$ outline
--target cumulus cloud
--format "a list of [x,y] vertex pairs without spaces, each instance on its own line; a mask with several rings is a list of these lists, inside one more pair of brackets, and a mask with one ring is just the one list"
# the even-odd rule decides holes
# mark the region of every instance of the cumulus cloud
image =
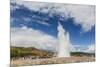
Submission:
[[[24,26],[20,28],[11,28],[11,46],[24,47],[35,47],[39,49],[48,50],[53,51],[57,51],[58,47],[58,39],[41,31],[40,30],[36,30],[31,28],[29,28],[25,26]],[[72,45],[70,41],[70,46],[69,44],[71,52],[83,52],[94,53],[95,51],[95,45],[94,44],[92,45],[87,46],[77,45]]]
[[11,10],[15,10],[21,8],[18,6],[12,6],[11,4],[10,9]]
[[95,7],[93,6],[87,6],[79,5],[81,6],[77,5],[75,6],[71,6],[73,7],[68,9],[72,11],[71,13],[72,15],[71,16],[75,17],[75,21],[77,21],[74,23],[79,24],[81,25],[83,30],[86,31],[87,31],[91,30],[94,25],[95,25]]
[[24,18],[20,18],[27,22],[31,21],[31,18],[26,17],[22,17]]
[[40,16],[34,15],[33,15],[31,20],[37,22],[37,23],[45,25],[50,26],[50,24],[48,22],[49,19],[45,17],[46,18],[41,18]]
[[77,49],[73,50],[77,52],[82,52],[91,53],[95,53],[95,44],[91,44],[87,46],[83,45],[75,45],[73,46]]
[[39,31],[41,30],[36,30],[29,28],[28,28],[25,26],[21,27],[23,28],[11,28],[11,46],[27,47],[35,47],[39,49],[45,49],[50,50],[48,49],[53,50],[57,48],[54,46],[57,46],[57,39],[54,37],[44,33],[45,32]]
[[[40,30],[36,30],[31,28],[29,28],[25,26],[24,26],[20,28],[11,28],[11,46],[24,47],[37,47],[35,48],[46,50],[57,51],[58,47],[58,39],[41,31]],[[72,51],[76,50],[75,49],[71,43],[70,44],[70,50]]]
[[[55,14],[60,15],[62,20],[62,18],[65,19],[66,19],[70,16],[74,18],[75,20],[75,24],[77,25],[81,25],[82,29],[86,32],[92,29],[92,28],[95,24],[95,6],[91,5],[76,5],[66,4],[62,4],[48,3],[42,3],[36,2],[26,1],[28,2],[24,1],[17,1],[19,0],[15,1],[17,0],[11,2],[15,3],[19,5],[22,5],[33,11],[40,11],[38,12],[49,14],[50,18],[51,17]],[[15,6],[14,10],[16,8]]]
[[91,53],[95,53],[95,45],[93,44],[87,47],[89,48],[85,51]]

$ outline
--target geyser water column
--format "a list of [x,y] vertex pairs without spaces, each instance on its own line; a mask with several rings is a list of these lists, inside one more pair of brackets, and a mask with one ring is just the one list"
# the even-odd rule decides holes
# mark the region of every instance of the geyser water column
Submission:
[[69,44],[70,46],[69,39],[69,33],[68,32],[66,33],[63,27],[60,23],[59,21],[58,24],[58,28],[57,26],[58,34],[58,42],[59,40],[58,47],[58,57],[70,57],[70,51]]

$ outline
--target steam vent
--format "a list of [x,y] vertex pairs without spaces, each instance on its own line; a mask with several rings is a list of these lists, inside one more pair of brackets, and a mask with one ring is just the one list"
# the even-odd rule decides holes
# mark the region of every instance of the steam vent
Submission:
[[59,40],[58,49],[58,57],[70,57],[70,48],[69,45],[70,47],[69,38],[69,33],[67,31],[66,33],[63,27],[60,23],[59,21],[58,25],[58,29],[57,27],[58,33],[58,42]]

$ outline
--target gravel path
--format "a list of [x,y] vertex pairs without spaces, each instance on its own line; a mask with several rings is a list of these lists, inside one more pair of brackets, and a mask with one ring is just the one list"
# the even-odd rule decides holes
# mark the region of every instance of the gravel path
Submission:
[[93,57],[72,57],[68,58],[64,57],[66,58],[62,57],[64,58],[54,58],[40,59],[23,59],[11,60],[11,65],[12,67],[19,66],[24,66],[37,65],[51,64],[59,64],[68,63],[72,63],[85,62],[91,62],[95,61],[95,58]]

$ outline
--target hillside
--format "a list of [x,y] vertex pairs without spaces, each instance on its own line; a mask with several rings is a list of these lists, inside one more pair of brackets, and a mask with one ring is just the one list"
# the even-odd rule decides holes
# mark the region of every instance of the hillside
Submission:
[[48,58],[52,57],[53,53],[51,52],[49,52],[42,50],[37,49],[33,47],[27,47],[29,48],[21,47],[11,47],[10,53],[11,51],[10,55],[11,53],[11,58],[15,58],[24,57],[28,56],[26,57],[31,56],[34,58]]
[[[14,58],[18,58],[25,57],[30,58],[31,56],[32,59],[41,58],[47,58],[56,57],[57,53],[52,52],[43,50],[37,49],[33,47],[26,47],[28,48],[22,47],[11,47],[10,53],[11,51],[10,55],[11,53],[11,59]],[[70,52],[71,56],[79,57],[86,56],[90,56],[88,57],[92,56],[96,56],[95,55],[94,53],[90,53],[78,52],[71,52],[71,54]]]

